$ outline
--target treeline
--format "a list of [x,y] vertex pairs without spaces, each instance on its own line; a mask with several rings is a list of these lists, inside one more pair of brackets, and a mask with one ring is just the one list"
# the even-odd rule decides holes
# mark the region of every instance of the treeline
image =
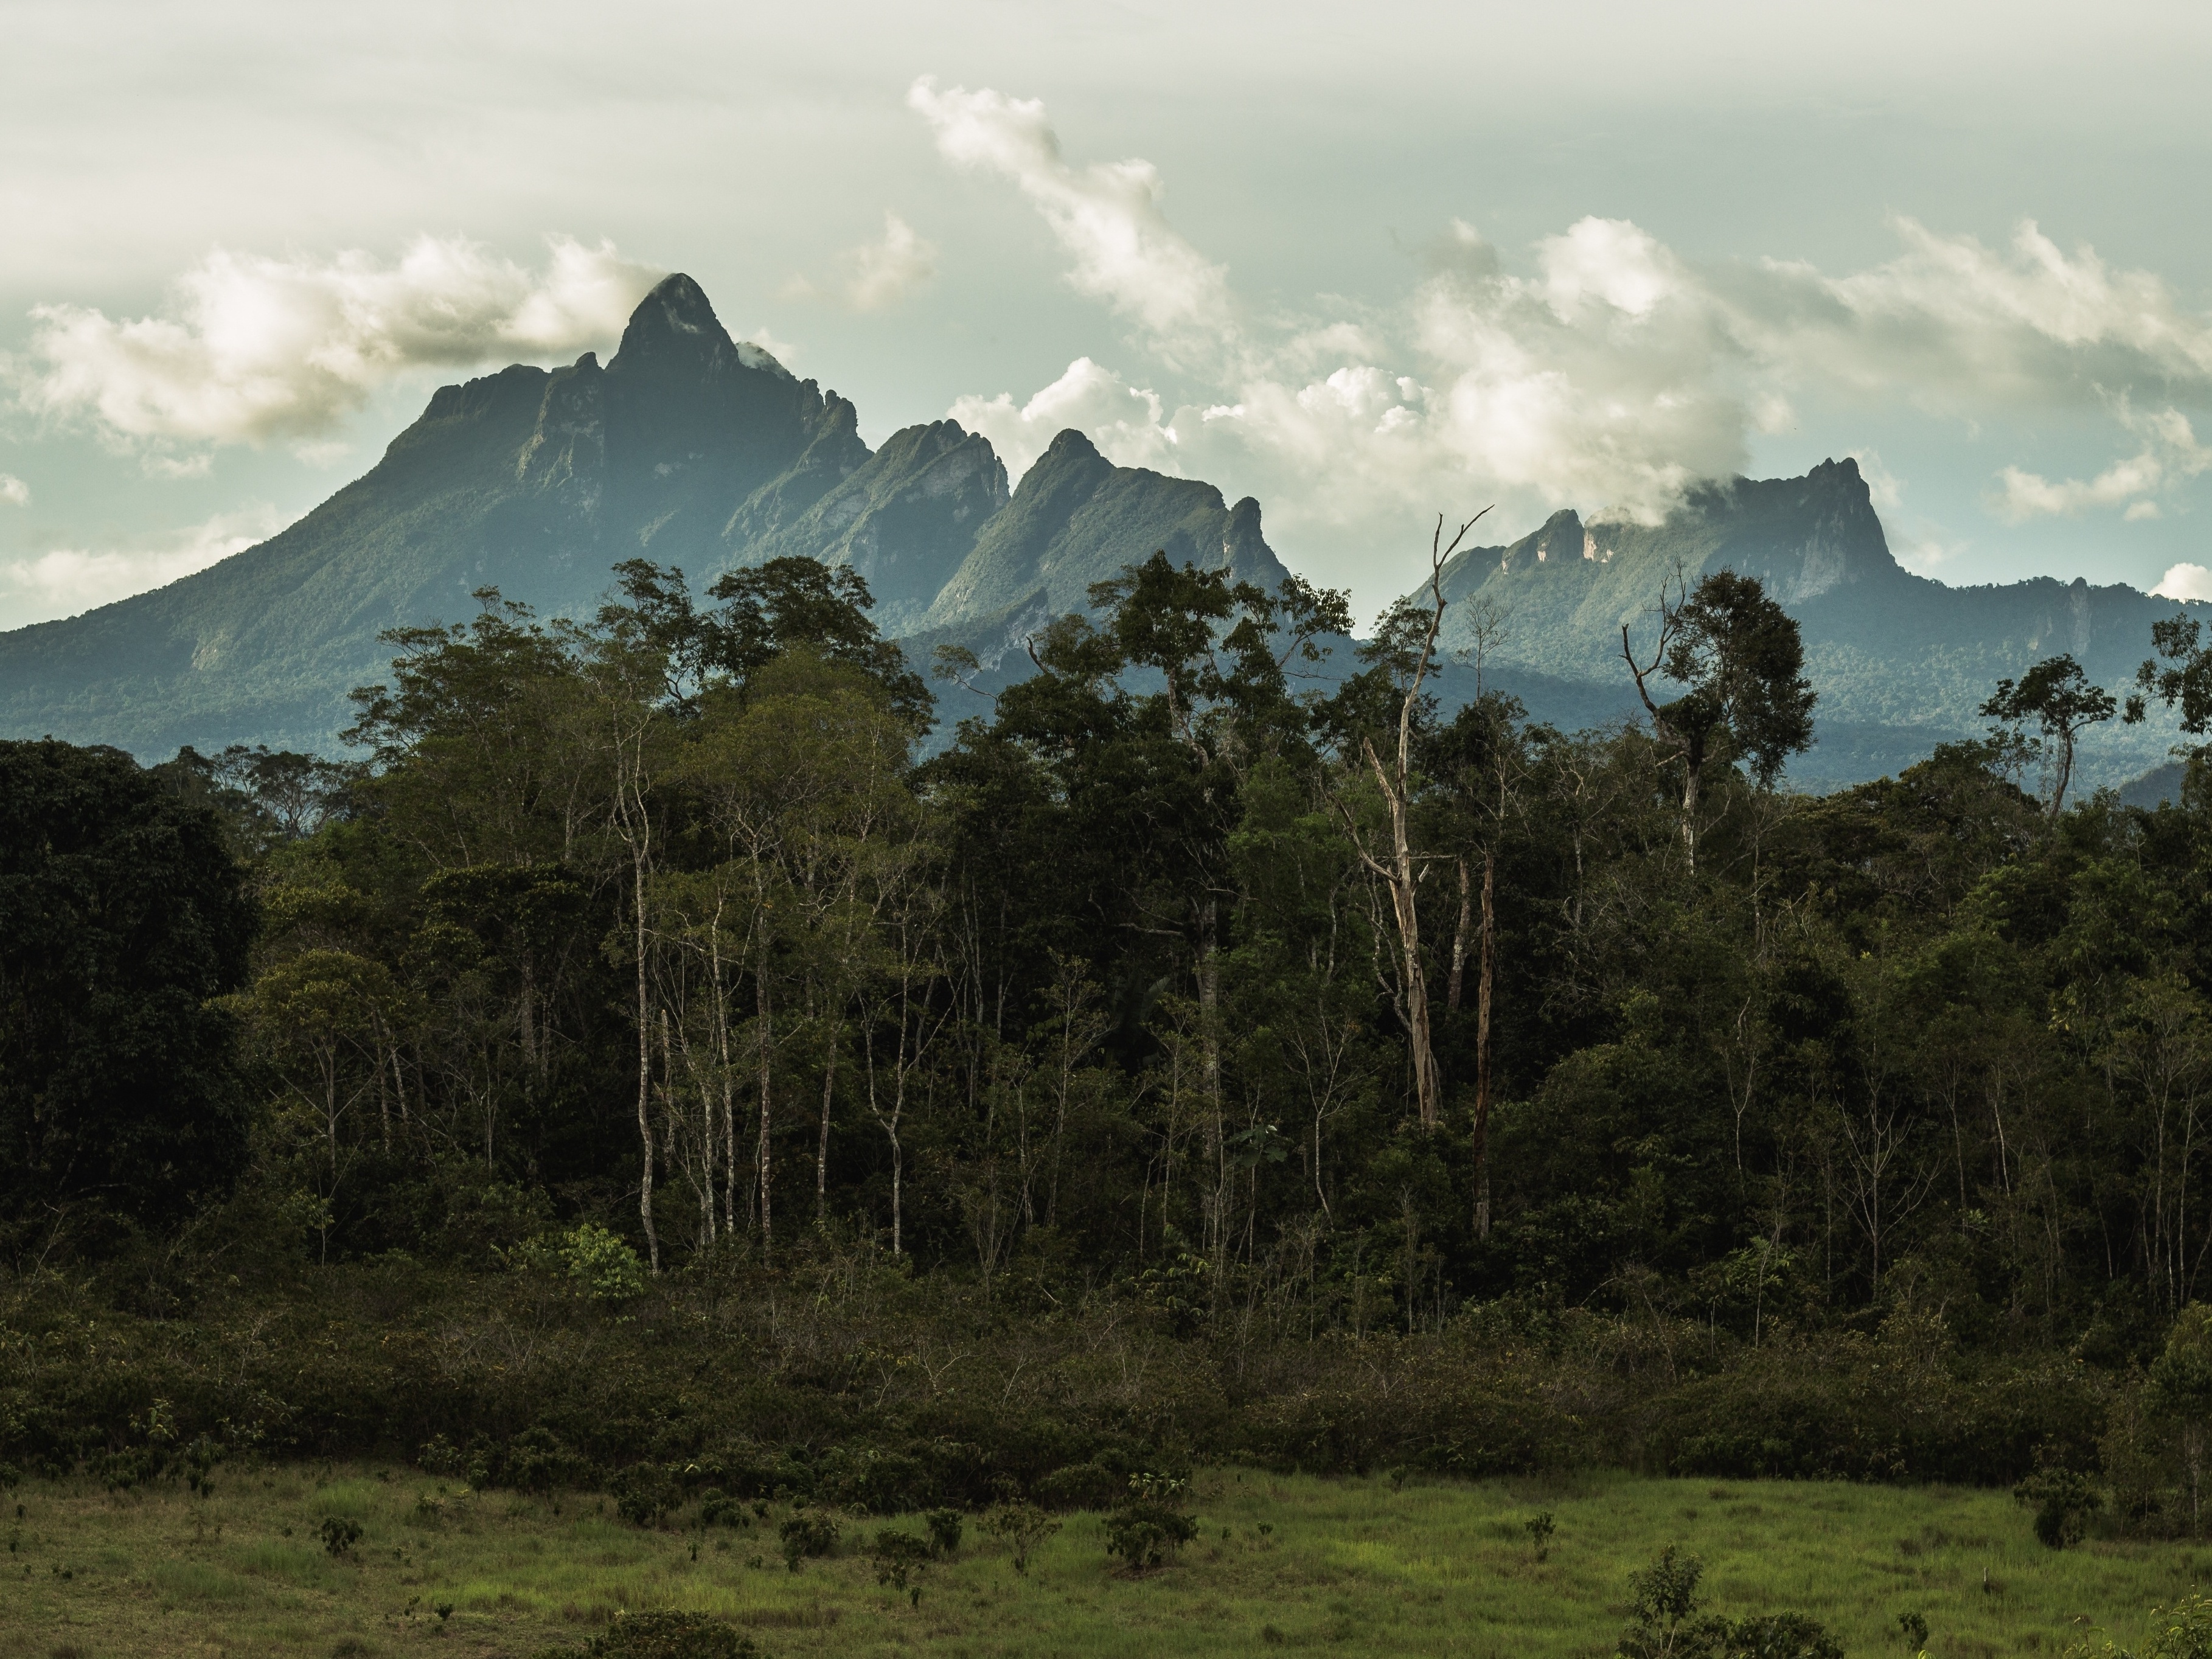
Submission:
[[[2147,1364],[2212,1269],[2211,799],[2194,764],[2183,803],[2149,812],[2066,793],[2076,738],[2118,708],[2063,658],[1992,691],[1990,740],[1949,745],[1902,775],[1816,799],[1777,787],[1813,728],[1796,626],[1753,581],[1723,573],[1671,597],[1621,650],[1649,722],[1565,734],[1486,690],[1446,715],[1437,702],[1439,592],[1401,604],[1354,648],[1343,597],[1292,584],[1273,595],[1154,556],[1027,643],[1035,673],[991,699],[965,688],[978,664],[944,653],[932,689],[873,629],[858,578],[799,559],[729,574],[696,604],[679,572],[633,562],[591,622],[544,621],[489,592],[472,622],[398,633],[390,682],[357,693],[356,765],[239,750],[141,769],[112,751],[6,744],[0,1114],[8,1139],[6,1251],[16,1272],[130,1259],[137,1306],[175,1313],[228,1273],[252,1285],[313,1270],[566,1273],[604,1298],[690,1284],[765,1286],[867,1259],[1006,1318],[1122,1307],[1168,1340],[1213,1346],[1400,1337],[1575,1347],[1585,1392],[1617,1352],[1664,1368],[1689,1414],[1614,1437],[1680,1463],[1808,1469],[1817,1424],[1752,1431],[1692,1388],[1697,1376],[1861,1341],[2014,1367],[1930,1462],[2016,1471],[2039,1439],[2094,1443],[2104,1385],[2049,1368]],[[2183,622],[2162,629],[2141,690],[2204,728],[2208,652]]]

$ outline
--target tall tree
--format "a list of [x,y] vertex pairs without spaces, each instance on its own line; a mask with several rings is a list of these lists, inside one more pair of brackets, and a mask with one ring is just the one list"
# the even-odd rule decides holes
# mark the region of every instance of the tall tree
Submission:
[[216,1001],[244,983],[258,915],[214,811],[179,800],[121,751],[46,741],[0,743],[0,1221],[10,1249],[36,1249],[84,1217],[100,1212],[157,1229],[177,1221],[194,1199],[221,1194],[240,1171],[246,1155],[247,1103],[235,1065],[234,1017]]
[[2046,747],[2051,755],[2053,781],[2047,811],[2054,821],[2061,812],[2074,769],[2077,742],[2081,732],[2112,718],[2118,705],[2110,693],[2091,683],[2071,654],[2063,654],[2036,664],[2017,681],[2003,678],[1979,709],[1982,715],[2016,731],[2032,720],[2040,728],[2038,747]]
[[[1683,768],[1681,831],[1688,864],[1695,869],[1699,831],[1698,812],[1704,769],[1710,757],[1740,762],[1761,787],[1771,787],[1790,757],[1811,746],[1815,694],[1802,673],[1802,650],[1798,625],[1754,579],[1725,569],[1706,574],[1692,592],[1661,595],[1657,635],[1649,663],[1640,662],[1632,647],[1629,624],[1623,623],[1621,651],[1656,734],[1674,750]],[[1688,688],[1683,696],[1662,705],[1652,698],[1651,680],[1661,676]]]

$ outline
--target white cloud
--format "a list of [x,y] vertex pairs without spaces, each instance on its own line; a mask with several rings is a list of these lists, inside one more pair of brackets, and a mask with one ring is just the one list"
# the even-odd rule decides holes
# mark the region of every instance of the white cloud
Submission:
[[2212,601],[2212,570],[2201,564],[2184,562],[2176,563],[2170,567],[2151,592],[2157,596],[2179,600]]
[[9,474],[0,473],[0,504],[17,506],[27,506],[32,499],[28,485],[19,478]]
[[2142,439],[2144,446],[2136,455],[2118,460],[2092,479],[2054,482],[2011,465],[1999,474],[2003,487],[1996,510],[2012,523],[2039,515],[2075,514],[2090,508],[2127,505],[2124,517],[2133,520],[2158,516],[2160,507],[2149,497],[2162,488],[2212,470],[2212,447],[2197,442],[2188,418],[2172,407],[2148,416],[2134,415],[2123,400],[2116,412],[2122,425]]
[[77,613],[191,574],[264,539],[283,526],[284,516],[266,503],[216,515],[159,544],[125,551],[58,548],[28,558],[0,559],[0,628],[10,628]]
[[1010,481],[1017,482],[1061,430],[1073,427],[1084,432],[1116,465],[1172,471],[1176,434],[1162,424],[1162,400],[1152,391],[1130,386],[1118,376],[1086,357],[1076,360],[1059,379],[1017,407],[1007,392],[988,400],[973,395],[957,399],[949,414],[966,428],[986,436],[1007,467]]
[[794,276],[784,285],[783,295],[794,298],[833,297],[859,313],[881,311],[894,305],[934,277],[939,249],[893,212],[885,211],[884,236],[878,240],[846,250],[836,257],[839,275],[826,289],[804,276]]
[[115,320],[98,310],[60,304],[37,307],[30,362],[20,374],[19,397],[29,409],[64,422],[85,422],[112,439],[141,444],[235,442],[313,436],[329,430],[392,375],[421,366],[465,366],[497,358],[563,356],[617,337],[630,311],[659,273],[620,257],[611,245],[552,239],[546,268],[535,273],[467,240],[423,236],[392,266],[356,251],[325,261],[216,251],[176,281],[163,315]]
[[[1799,394],[1894,403],[1969,418],[1997,405],[2110,410],[2142,449],[2092,480],[2053,482],[2014,466],[2003,471],[1992,507],[2008,518],[2102,507],[2147,516],[2157,495],[2212,467],[2178,408],[2134,416],[2129,393],[2164,402],[2212,393],[2212,319],[2185,308],[2155,274],[2112,268],[2089,246],[2064,251],[2031,221],[2002,250],[1899,219],[1897,257],[1867,270],[1833,276],[1801,262],[1696,264],[1632,222],[1588,217],[1537,243],[1521,273],[1463,221],[1423,253],[1429,272],[1400,305],[1373,316],[1287,319],[1265,327],[1237,300],[1225,273],[1166,223],[1158,172],[1141,160],[1079,167],[1065,160],[1043,105],[989,90],[941,89],[925,77],[908,92],[946,159],[1008,178],[1043,217],[1067,255],[1069,283],[1141,325],[1146,346],[1200,394],[1163,419],[1131,418],[1121,380],[1086,357],[1025,404],[1010,392],[956,402],[953,416],[1033,456],[1044,425],[1083,396],[1104,398],[1122,448],[1263,495],[1273,522],[1353,530],[1413,502],[1449,513],[1498,498],[1654,520],[1695,479],[1741,471],[1753,433],[1789,430]],[[1867,476],[1887,496],[1896,483],[1875,461]]]
[[1011,179],[1036,208],[1073,262],[1067,278],[1076,289],[1133,318],[1165,349],[1208,357],[1233,331],[1235,315],[1225,268],[1206,258],[1169,224],[1160,207],[1166,190],[1157,167],[1140,159],[1075,167],[1065,161],[1041,100],[1013,99],[991,89],[938,88],[933,77],[922,76],[909,88],[908,104],[931,124],[940,153],[957,165],[994,172]]

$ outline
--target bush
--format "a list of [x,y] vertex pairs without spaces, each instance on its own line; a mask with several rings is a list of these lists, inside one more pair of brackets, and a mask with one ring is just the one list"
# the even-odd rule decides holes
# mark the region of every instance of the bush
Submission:
[[1695,1557],[1683,1558],[1669,1545],[1647,1570],[1631,1575],[1632,1624],[1619,1641],[1618,1659],[1844,1659],[1841,1646],[1818,1620],[1791,1612],[1750,1617],[1736,1622],[1698,1613],[1702,1563]]
[[586,1221],[563,1236],[552,1251],[569,1277],[592,1300],[622,1300],[642,1294],[646,1279],[645,1265],[634,1249],[611,1231]]
[[994,1507],[982,1521],[983,1531],[1008,1543],[1012,1548],[1012,1565],[1017,1574],[1025,1574],[1031,1553],[1048,1537],[1059,1530],[1061,1523],[1034,1504],[1013,1499]]
[[2053,1466],[2040,1468],[2014,1488],[2015,1501],[2035,1510],[2034,1529],[2039,1540],[2051,1549],[2063,1549],[2080,1541],[2086,1517],[2102,1507],[2103,1497],[2082,1474],[2063,1467]]
[[588,1640],[581,1649],[550,1649],[542,1650],[536,1659],[758,1659],[758,1649],[726,1621],[697,1613],[661,1611],[618,1613],[610,1630]]
[[930,1542],[923,1538],[888,1527],[877,1532],[870,1554],[878,1585],[886,1585],[908,1596],[918,1607],[921,1591],[918,1577],[933,1553]]
[[795,1512],[779,1527],[779,1534],[787,1570],[796,1573],[802,1559],[826,1557],[835,1550],[841,1533],[840,1523],[833,1516],[803,1509]]
[[1139,1573],[1160,1567],[1197,1534],[1197,1521],[1185,1510],[1188,1483],[1180,1479],[1152,1474],[1131,1476],[1127,1498],[1106,1520],[1108,1554],[1121,1557],[1130,1571]]
[[624,1471],[610,1484],[618,1515],[633,1525],[652,1528],[684,1501],[681,1484],[674,1472],[660,1465],[643,1463]]
[[319,1528],[319,1534],[327,1553],[335,1559],[349,1553],[362,1535],[362,1527],[357,1521],[337,1516],[325,1518]]
[[962,1540],[963,1528],[963,1517],[957,1510],[941,1508],[929,1511],[925,1517],[929,1532],[932,1553],[938,1558],[949,1560],[957,1557]]

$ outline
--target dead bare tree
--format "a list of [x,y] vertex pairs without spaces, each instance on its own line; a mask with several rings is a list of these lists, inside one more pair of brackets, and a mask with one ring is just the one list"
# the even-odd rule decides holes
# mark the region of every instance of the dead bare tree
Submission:
[[1427,606],[1416,609],[1419,644],[1406,652],[1401,668],[1406,684],[1398,714],[1395,753],[1387,764],[1369,733],[1360,736],[1360,751],[1386,804],[1390,830],[1387,860],[1376,857],[1353,826],[1353,842],[1364,865],[1387,888],[1399,939],[1401,993],[1412,1054],[1419,1118],[1424,1130],[1436,1130],[1442,1118],[1442,1078],[1434,1051],[1419,923],[1418,888],[1428,862],[1414,852],[1412,834],[1414,723],[1425,682],[1435,665],[1437,640],[1447,602],[1442,590],[1442,571],[1477,522],[1492,509],[1486,507],[1461,526],[1449,545],[1443,542],[1441,515],[1433,535]]

